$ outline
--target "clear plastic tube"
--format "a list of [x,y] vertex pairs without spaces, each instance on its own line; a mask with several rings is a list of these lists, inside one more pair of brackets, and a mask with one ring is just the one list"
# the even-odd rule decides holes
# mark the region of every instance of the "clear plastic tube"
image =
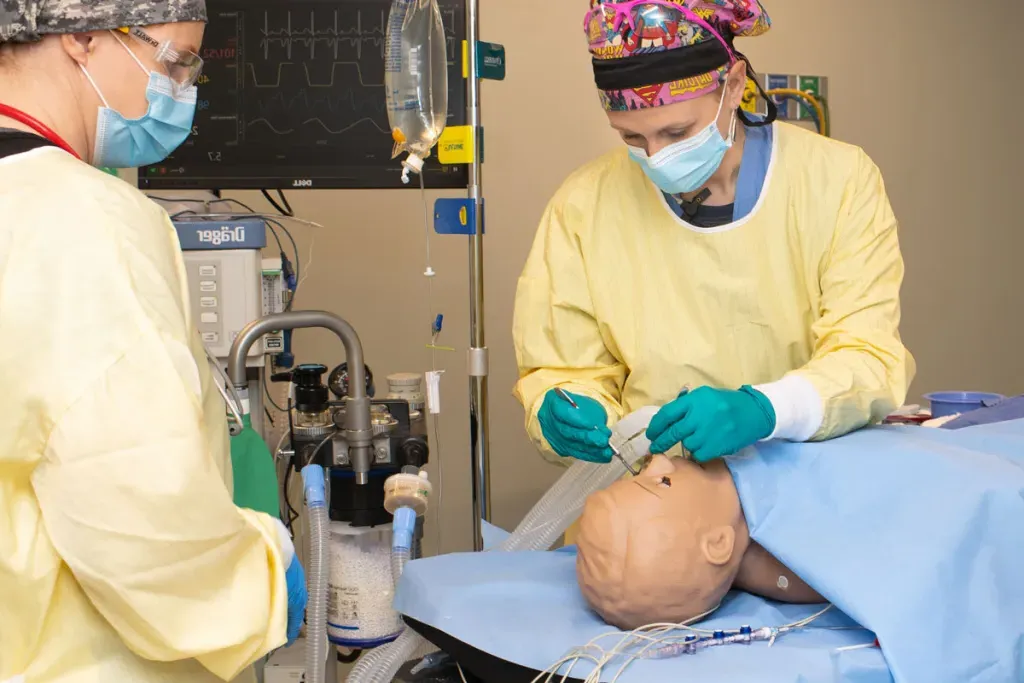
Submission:
[[[503,551],[547,550],[581,514],[586,499],[593,493],[610,485],[623,476],[624,471],[614,459],[610,464],[597,464],[578,461],[551,487],[506,540],[495,549]],[[620,452],[628,464],[632,465],[643,458],[648,452],[649,442],[639,435],[657,412],[656,406],[641,409],[625,417],[613,427],[611,442]]]
[[411,550],[407,548],[393,548],[391,555],[391,568],[393,580],[396,588],[405,566],[411,558]]
[[425,641],[421,636],[411,629],[406,628],[396,641],[386,646],[377,648],[368,653],[364,654],[346,679],[347,683],[391,683],[399,669],[407,662]]
[[306,497],[310,536],[310,555],[307,570],[307,587],[308,593],[306,651],[306,683],[324,683],[328,641],[326,631],[327,589],[328,571],[326,557],[329,529],[328,517],[325,503],[326,493],[323,487],[322,469],[318,481],[311,481],[317,478],[310,475],[310,468],[320,469],[317,465],[311,465],[303,470],[303,478],[306,484]]
[[609,485],[622,476],[622,471],[616,471],[611,465],[576,462],[559,480],[564,486],[559,491],[549,490],[529,515],[520,523],[512,534],[495,549],[499,551],[547,550],[580,515],[586,498],[592,493]]

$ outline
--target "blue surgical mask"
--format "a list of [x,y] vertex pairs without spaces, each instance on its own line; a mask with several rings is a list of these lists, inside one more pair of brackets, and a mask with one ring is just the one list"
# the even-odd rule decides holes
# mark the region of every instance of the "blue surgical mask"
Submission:
[[717,123],[727,95],[724,90],[718,111],[713,121],[696,135],[665,147],[651,157],[641,148],[629,146],[630,156],[641,166],[645,173],[663,192],[674,195],[694,192],[702,188],[720,167],[726,153],[732,146],[735,139],[736,113],[731,118],[729,140],[723,139]]
[[83,71],[104,105],[99,111],[92,165],[97,167],[134,168],[162,162],[185,141],[191,132],[197,101],[197,90],[195,86],[178,89],[167,75],[148,70],[129,48],[116,38],[140,68],[150,76],[146,94],[149,105],[148,112],[138,119],[127,119],[111,107],[84,66]]

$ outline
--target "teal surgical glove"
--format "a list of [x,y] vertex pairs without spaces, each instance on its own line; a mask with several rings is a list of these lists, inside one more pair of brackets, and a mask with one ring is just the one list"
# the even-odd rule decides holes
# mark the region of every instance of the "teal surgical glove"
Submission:
[[660,409],[649,425],[646,435],[651,442],[650,452],[654,454],[663,454],[679,442],[699,462],[705,462],[721,457],[731,455],[771,435],[776,426],[776,415],[770,401],[765,395],[749,386],[744,386],[738,390],[726,390],[703,387],[682,395]]
[[611,432],[607,427],[607,414],[599,402],[589,397],[568,393],[578,407],[574,407],[552,390],[545,395],[538,417],[543,436],[547,440],[554,452],[561,456],[594,463],[610,463],[613,454],[609,444]]

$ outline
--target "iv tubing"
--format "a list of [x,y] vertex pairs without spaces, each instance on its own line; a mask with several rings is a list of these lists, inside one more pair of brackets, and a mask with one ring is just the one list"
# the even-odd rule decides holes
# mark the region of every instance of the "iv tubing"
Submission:
[[[433,304],[432,285],[434,273],[432,268],[430,235],[431,229],[430,221],[431,213],[429,209],[424,178],[421,172],[420,179],[421,200],[423,204],[426,260],[426,269],[424,274],[427,279],[427,312],[432,318],[435,314]],[[438,507],[443,499],[443,458],[437,413],[429,415],[433,429],[438,478]],[[441,555],[442,549],[441,541],[442,537],[441,510],[439,506],[435,514],[436,538],[436,553]],[[440,333],[439,329],[432,333],[430,347],[431,354],[431,370],[437,372],[437,338]]]

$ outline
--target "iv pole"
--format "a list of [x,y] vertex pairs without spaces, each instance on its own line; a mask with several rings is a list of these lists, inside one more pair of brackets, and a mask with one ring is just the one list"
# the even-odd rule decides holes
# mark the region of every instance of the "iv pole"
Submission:
[[468,47],[467,122],[475,139],[473,160],[469,167],[468,197],[475,207],[475,232],[469,238],[470,302],[470,322],[471,334],[468,363],[470,387],[470,414],[473,503],[473,538],[475,551],[483,551],[482,520],[491,520],[489,456],[488,390],[488,352],[485,341],[484,316],[484,276],[483,243],[484,211],[482,195],[482,136],[480,106],[480,81],[478,52],[479,34],[479,0],[466,0],[467,41]]

